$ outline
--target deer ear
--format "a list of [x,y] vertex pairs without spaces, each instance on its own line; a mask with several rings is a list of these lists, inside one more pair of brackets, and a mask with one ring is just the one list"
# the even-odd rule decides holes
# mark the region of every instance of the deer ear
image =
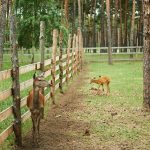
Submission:
[[33,79],[37,78],[36,77],[36,71],[33,76]]

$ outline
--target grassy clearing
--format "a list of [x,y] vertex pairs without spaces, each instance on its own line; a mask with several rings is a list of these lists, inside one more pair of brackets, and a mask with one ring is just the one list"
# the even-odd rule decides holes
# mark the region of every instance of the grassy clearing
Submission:
[[[86,106],[84,110],[76,111],[72,117],[78,116],[76,119],[82,120],[90,124],[90,131],[91,135],[90,138],[85,136],[85,140],[88,144],[93,142],[98,145],[103,149],[112,150],[118,150],[122,149],[137,150],[137,149],[144,150],[150,150],[150,139],[149,141],[150,133],[149,134],[150,126],[150,113],[144,112],[142,111],[143,97],[143,87],[142,62],[123,62],[119,63],[115,63],[111,66],[106,63],[89,63],[89,74],[85,75],[86,81],[85,86],[81,89],[79,89],[81,93],[86,96],[85,97],[82,103]],[[92,87],[98,87],[94,84],[90,85],[89,82],[92,77],[97,77],[100,75],[105,75],[111,77],[111,82],[110,86],[111,92],[110,96],[105,96],[93,95],[89,89]],[[113,117],[114,112],[116,114]]]

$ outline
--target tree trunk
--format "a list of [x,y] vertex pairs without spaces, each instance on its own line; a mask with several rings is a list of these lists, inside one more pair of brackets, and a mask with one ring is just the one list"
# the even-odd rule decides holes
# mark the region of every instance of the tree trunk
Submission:
[[0,70],[2,70],[3,64],[3,56],[4,42],[5,27],[6,23],[6,13],[8,0],[1,0],[1,3],[0,8],[1,6],[0,15],[0,19],[1,17],[0,22]]
[[16,144],[19,146],[22,146],[22,139],[21,122],[21,118],[20,101],[20,91],[19,74],[19,64],[18,57],[17,46],[16,29],[16,17],[14,13],[14,11],[13,4],[10,13],[10,39],[12,55],[12,82],[13,80],[12,87],[13,103],[13,110],[14,120],[13,129],[14,131]]
[[[94,13],[93,24],[93,47],[96,47],[96,23],[95,25],[96,19],[96,0],[94,0],[94,10],[93,8]],[[96,53],[96,49],[95,48],[93,52]]]
[[125,5],[124,18],[124,46],[127,46],[127,16],[128,4],[128,0],[125,0]]
[[65,0],[64,6],[65,14],[65,23],[67,29],[69,27],[68,16],[68,0]]
[[144,30],[145,28],[144,33],[144,73],[143,71],[144,79],[144,91],[143,95],[144,99],[144,107],[147,109],[145,110],[150,110],[150,31],[149,27],[150,23],[150,12],[149,14],[150,10],[150,2],[146,0],[144,0]]
[[101,22],[100,20],[101,24],[101,47],[104,47],[105,45],[105,30],[104,32],[105,23],[104,10],[104,0],[102,0],[101,3],[101,8],[102,6],[101,11]]
[[81,2],[82,1],[78,0],[78,27],[81,27],[82,23],[81,22]]
[[120,45],[122,46],[123,45],[123,41],[122,30],[122,2],[121,4],[122,1],[121,0],[119,1],[120,11]]
[[111,45],[112,41],[111,36],[111,30],[110,17],[110,1],[108,0],[106,0],[106,6],[107,20],[107,26],[108,40],[108,62],[109,64],[113,64],[112,59],[112,49]]
[[130,46],[133,46],[134,40],[134,31],[135,17],[135,0],[133,0],[132,9],[132,13],[131,24],[130,37]]
[[115,12],[114,25],[114,38],[113,36],[114,40],[114,46],[117,46],[118,44],[118,38],[117,34],[118,26],[118,0],[115,0]]

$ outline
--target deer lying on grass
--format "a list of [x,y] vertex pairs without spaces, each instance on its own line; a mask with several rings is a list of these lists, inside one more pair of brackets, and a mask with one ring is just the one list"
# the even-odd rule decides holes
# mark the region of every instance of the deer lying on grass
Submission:
[[98,79],[94,78],[90,80],[92,81],[89,83],[95,83],[99,85],[98,89],[98,91],[101,85],[102,87],[103,93],[104,91],[104,86],[105,84],[107,89],[106,94],[109,94],[110,92],[110,87],[109,86],[110,82],[110,78],[106,76],[99,76],[99,78]]
[[50,86],[50,85],[44,78],[44,74],[42,74],[38,76],[36,76],[36,73],[34,73],[33,78],[33,88],[29,93],[28,97],[27,98],[27,105],[30,110],[31,114],[32,121],[33,125],[33,142],[34,146],[38,146],[39,130],[40,123],[40,119],[44,117],[44,103],[45,99],[43,94],[42,93],[42,88]]

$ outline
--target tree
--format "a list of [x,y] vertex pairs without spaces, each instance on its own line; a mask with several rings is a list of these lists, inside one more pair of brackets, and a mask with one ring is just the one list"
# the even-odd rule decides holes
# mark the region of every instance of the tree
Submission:
[[133,0],[132,7],[132,13],[131,24],[130,37],[130,46],[133,46],[134,40],[134,32],[135,18],[135,0]]
[[111,40],[112,42],[111,35],[111,30],[110,17],[110,1],[108,0],[106,0],[106,6],[107,20],[107,26],[108,40],[108,62],[109,64],[113,64],[112,59],[112,53]]
[[0,0],[0,70],[2,70],[3,62],[3,55],[4,41],[5,28],[6,22],[6,16],[7,6],[8,0]]
[[144,0],[144,67],[143,71],[144,79],[143,83],[144,85],[144,95],[143,93],[144,101],[144,108],[145,106],[146,110],[150,110],[150,31],[149,27],[150,23],[150,1]]

